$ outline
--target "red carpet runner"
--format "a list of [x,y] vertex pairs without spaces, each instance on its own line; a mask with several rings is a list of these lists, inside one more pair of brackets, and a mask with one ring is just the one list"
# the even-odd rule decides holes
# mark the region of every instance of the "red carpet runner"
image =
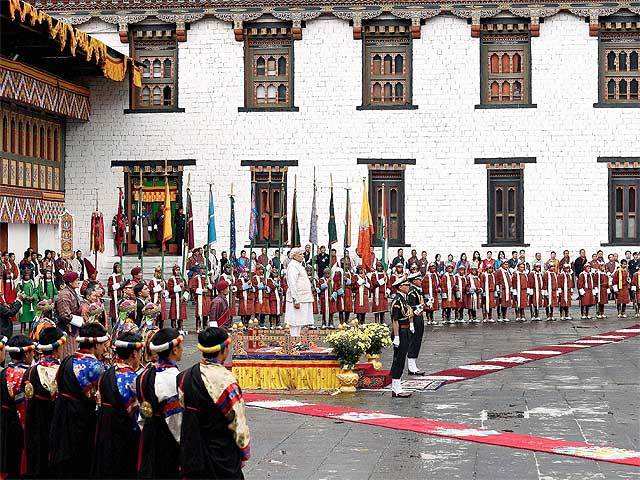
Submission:
[[487,360],[468,364],[457,367],[436,372],[421,378],[427,380],[438,380],[448,383],[452,383],[475,378],[480,376],[540,360],[573,352],[577,350],[615,343],[640,335],[640,323],[629,327],[586,337],[566,343],[534,347],[527,350],[491,358]]
[[307,403],[294,400],[278,400],[273,397],[257,394],[245,394],[245,402],[250,406],[285,412],[387,428],[485,444],[602,461],[640,467],[640,452],[618,448],[592,445],[582,442],[572,442],[543,437],[492,430],[479,429],[463,424],[450,423],[423,418],[407,417],[384,413],[324,404]]

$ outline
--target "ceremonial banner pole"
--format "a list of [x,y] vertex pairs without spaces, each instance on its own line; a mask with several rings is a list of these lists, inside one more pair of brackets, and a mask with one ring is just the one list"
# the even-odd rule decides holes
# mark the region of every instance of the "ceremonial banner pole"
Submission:
[[182,261],[181,274],[184,280],[186,276],[186,254],[187,254],[186,250],[189,250],[189,246],[191,242],[191,238],[187,241],[187,236],[190,235],[190,220],[189,216],[193,214],[190,211],[189,205],[190,193],[190,172],[188,176],[186,193],[185,212],[185,231],[183,235],[181,248],[182,256]]
[[283,169],[281,177],[280,199],[279,212],[279,227],[280,233],[279,238],[278,259],[278,263],[279,275],[282,271],[282,250],[284,243],[284,232],[287,232],[288,227],[284,213],[284,209],[286,204],[285,196],[286,194],[285,189],[285,185],[284,178],[285,172]]
[[139,187],[138,210],[138,226],[139,236],[138,240],[140,252],[140,267],[144,275],[144,259],[143,261],[144,253],[143,228],[142,213],[142,205],[143,183],[143,178],[142,165],[139,168]]
[[254,240],[257,235],[257,217],[258,215],[256,201],[256,184],[255,175],[252,171],[251,192],[251,206],[250,215],[249,236],[250,244],[249,261],[248,270],[249,278],[251,278],[252,258],[253,248],[254,244]]
[[[346,190],[345,222],[344,241],[343,259],[346,258],[346,255],[351,244],[351,223],[350,200],[350,189],[348,184],[345,190]],[[351,268],[351,259],[349,263],[349,268]]]
[[[97,261],[98,257],[98,250],[95,246],[95,243],[94,245],[94,265],[96,269],[98,269],[98,265]],[[95,191],[96,199],[95,197],[96,205],[95,211],[99,213],[98,193],[98,189],[94,189]],[[92,226],[92,231],[93,229],[93,224]],[[93,231],[92,234],[94,234]]]
[[231,263],[232,269],[232,273],[235,268],[236,258],[235,252],[236,248],[235,215],[234,199],[233,192],[233,182],[232,182],[229,196],[230,200],[230,219],[229,223],[230,229],[229,242],[229,260]]
[[317,189],[316,184],[315,165],[314,167],[313,172],[313,194],[311,212],[310,227],[309,240],[312,247],[311,258],[312,274],[315,278],[317,271],[317,263],[315,259],[315,247],[318,242],[317,237],[317,217],[316,194]]
[[[118,203],[118,218],[116,222],[116,231],[121,228],[120,222],[123,222],[122,213],[122,198],[123,194],[122,191],[123,187],[118,187],[119,192]],[[120,273],[122,274],[123,262],[124,237],[126,234],[126,227],[125,232],[120,240],[119,245],[116,246],[119,254]]]

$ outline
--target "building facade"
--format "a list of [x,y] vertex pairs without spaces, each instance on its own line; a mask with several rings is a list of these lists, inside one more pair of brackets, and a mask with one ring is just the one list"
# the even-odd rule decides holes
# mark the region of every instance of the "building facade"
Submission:
[[[247,244],[252,185],[261,221],[272,225],[258,243],[270,246],[281,245],[279,218],[289,219],[295,188],[302,242],[308,239],[314,172],[316,177],[320,243],[326,243],[330,188],[332,184],[341,249],[347,188],[351,199],[354,244],[363,186],[368,185],[374,220],[379,223],[383,201],[388,213],[390,245],[405,245],[434,254],[524,248],[534,251],[587,248],[620,251],[639,244],[640,126],[638,87],[640,42],[640,13],[609,4],[491,8],[445,4],[418,8],[410,3],[394,5],[292,7],[228,6],[165,2],[161,13],[144,4],[117,8],[106,2],[52,2],[45,5],[48,10],[144,65],[142,88],[113,88],[103,79],[91,79],[92,122],[67,126],[65,200],[75,219],[75,237],[80,248],[89,244],[88,227],[93,206],[86,198],[96,188],[107,219],[117,212],[119,186],[126,189],[126,207],[132,216],[141,165],[149,218],[149,230],[154,231],[152,192],[164,183],[164,162],[168,165],[178,204],[189,186],[193,197],[196,244],[205,243],[209,184],[214,192],[219,250],[229,249],[229,193],[235,197],[238,250]],[[108,241],[106,262],[114,248]]]

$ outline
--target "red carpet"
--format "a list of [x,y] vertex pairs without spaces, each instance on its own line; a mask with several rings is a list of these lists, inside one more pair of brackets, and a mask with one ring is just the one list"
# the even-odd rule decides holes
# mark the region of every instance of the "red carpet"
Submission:
[[485,444],[595,460],[640,467],[640,452],[612,447],[592,445],[582,442],[572,442],[543,437],[491,430],[478,429],[464,424],[451,423],[423,418],[407,417],[384,413],[324,404],[315,404],[285,399],[279,400],[274,397],[258,394],[244,394],[247,405],[266,409],[356,423],[455,439]]
[[487,360],[468,364],[432,373],[422,378],[426,380],[440,380],[446,383],[452,383],[475,378],[481,376],[535,361],[566,354],[582,349],[620,342],[627,339],[638,336],[640,332],[640,323],[632,326],[586,337],[573,341],[560,344],[533,347],[527,350],[493,357]]

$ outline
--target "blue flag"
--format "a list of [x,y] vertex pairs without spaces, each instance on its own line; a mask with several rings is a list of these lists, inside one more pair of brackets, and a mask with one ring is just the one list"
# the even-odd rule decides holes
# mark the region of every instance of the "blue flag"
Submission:
[[214,203],[213,199],[212,188],[210,184],[209,193],[209,204],[208,227],[208,244],[212,244],[212,243],[216,242],[216,237],[215,214]]
[[235,216],[235,201],[233,196],[231,194],[230,199],[230,240],[229,257],[232,262],[235,262],[236,256],[236,239]]
[[252,185],[251,198],[250,225],[249,226],[249,239],[251,243],[257,238],[258,234],[258,224],[257,226],[258,213],[256,201],[256,185],[254,184]]

